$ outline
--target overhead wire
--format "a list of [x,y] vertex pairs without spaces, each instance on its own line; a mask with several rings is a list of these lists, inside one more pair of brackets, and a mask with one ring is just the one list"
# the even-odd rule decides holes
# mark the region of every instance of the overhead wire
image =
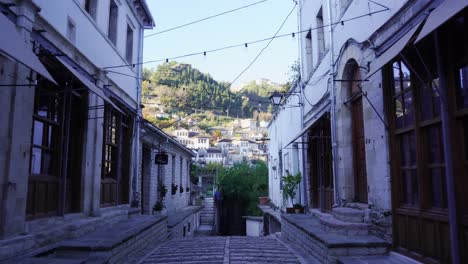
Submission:
[[[257,55],[247,67],[239,74],[234,78],[235,79],[223,88],[223,91],[227,89],[245,73],[258,59],[261,55],[269,46],[279,33],[293,12],[297,5],[296,1],[293,7],[281,24],[277,31],[276,31],[275,35],[267,44]],[[186,115],[185,116],[178,119],[162,128],[160,129],[163,129],[171,126],[181,121],[192,114],[193,114],[194,111],[192,111]],[[198,108],[202,107],[211,101],[210,97],[209,100],[207,100],[203,103]]]
[[230,10],[220,13],[213,15],[200,19],[184,24],[171,28],[157,32],[144,36],[144,38],[146,38],[157,35],[172,31],[178,29],[195,24],[201,22],[214,18],[224,15],[234,12],[251,7],[267,1],[269,0],[262,0],[257,2],[243,6]]
[[148,64],[174,60],[182,58],[190,57],[200,55],[206,56],[207,54],[235,48],[240,47],[244,47],[250,45],[259,43],[269,41],[273,39],[286,37],[288,36],[290,37],[294,35],[299,34],[307,33],[312,30],[316,30],[340,24],[344,26],[344,23],[375,14],[383,12],[388,11],[388,9],[382,9],[375,11],[371,12],[354,17],[318,27],[302,30],[295,32],[287,33],[265,38],[243,43],[231,45],[213,49],[190,53],[187,54],[169,57],[142,62],[130,64],[126,64],[104,67],[102,68],[105,69],[118,68],[132,66]]

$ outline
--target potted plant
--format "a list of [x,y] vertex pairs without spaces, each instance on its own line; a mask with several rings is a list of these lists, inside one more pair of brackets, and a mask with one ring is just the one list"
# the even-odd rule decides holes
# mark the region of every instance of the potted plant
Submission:
[[165,185],[161,184],[160,184],[158,188],[159,194],[161,199],[165,198],[166,195],[168,190],[167,189]]
[[190,188],[188,187],[186,187],[186,192],[189,192],[190,190]]
[[180,186],[179,188],[179,192],[182,193],[184,192],[184,190],[183,186]]
[[172,189],[171,194],[174,195],[177,193],[178,189],[178,185],[172,184]]
[[158,201],[154,204],[153,209],[153,214],[158,215],[160,215],[162,210],[163,210],[164,207],[161,201]]
[[297,203],[293,205],[294,211],[297,215],[298,214],[304,213],[304,207],[299,203]]
[[[288,171],[286,171],[287,175],[282,177],[283,179],[283,198],[286,203],[289,197],[291,204],[294,204],[294,199],[296,195],[297,188],[299,184],[301,181],[301,173],[299,172],[293,175]],[[287,213],[294,213],[294,208],[288,207],[286,209]]]
[[259,204],[262,205],[267,205],[268,201],[269,201],[269,197],[267,196],[260,196],[259,199]]

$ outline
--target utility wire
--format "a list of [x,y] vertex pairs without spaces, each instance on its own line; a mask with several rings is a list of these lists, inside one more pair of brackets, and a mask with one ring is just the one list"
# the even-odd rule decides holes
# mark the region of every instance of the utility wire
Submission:
[[[233,81],[223,88],[223,91],[227,89],[245,73],[258,59],[264,51],[268,48],[271,43],[276,37],[283,27],[293,12],[297,5],[297,3],[295,3],[295,4],[282,23],[274,35],[267,44],[257,55],[247,67],[239,74],[235,77]],[[196,111],[192,111],[185,116],[186,117],[181,117],[176,120],[162,128],[160,129],[163,129],[171,126],[181,121],[195,112]],[[202,103],[198,108],[204,107],[207,103],[211,102],[211,98],[209,98],[209,99]]]
[[345,23],[351,21],[355,20],[375,14],[383,12],[388,11],[388,9],[383,9],[371,12],[354,17],[318,27],[308,29],[279,35],[276,35],[272,37],[265,38],[243,43],[226,46],[214,49],[180,55],[172,57],[168,57],[163,59],[159,59],[151,60],[143,62],[130,64],[125,64],[113,66],[103,67],[103,69],[119,68],[124,67],[140,65],[162,62],[166,61],[166,62],[177,59],[201,55],[206,56],[207,54],[229,49],[241,47],[245,47],[249,45],[256,44],[263,42],[269,41],[273,39],[294,36],[298,34],[308,33],[309,31],[316,30],[340,24],[344,26]]
[[231,13],[237,11],[251,7],[267,1],[269,0],[263,0],[254,3],[237,8],[220,13],[207,17],[197,20],[181,25],[171,28],[161,31],[150,34],[146,36],[143,37],[146,38],[157,35],[175,30],[184,27],[198,23],[204,21],[217,17]]

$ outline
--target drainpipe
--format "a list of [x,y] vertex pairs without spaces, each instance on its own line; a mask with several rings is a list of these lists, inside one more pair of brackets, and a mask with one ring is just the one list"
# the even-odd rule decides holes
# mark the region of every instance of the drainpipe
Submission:
[[[132,184],[133,201],[138,204],[137,205],[138,208],[141,197],[137,200],[137,189],[140,155],[139,146],[140,148],[140,120],[142,119],[141,110],[141,96],[142,74],[142,68],[143,68],[142,64],[137,64],[137,69],[136,90],[137,105],[136,108],[137,115],[135,125],[135,145],[134,149],[135,153],[134,158],[135,156],[134,163],[134,174]],[[138,62],[140,62],[144,59],[142,58],[143,54],[143,25],[139,30],[139,35],[138,58]]]
[[[307,190],[307,185],[306,168],[305,164],[306,160],[306,151],[304,145],[305,139],[303,134],[301,137],[301,141],[299,149],[301,153],[302,157],[302,169],[301,167],[302,173],[302,192],[304,193],[302,203],[305,207],[309,206],[307,196],[308,195]],[[299,96],[300,115],[301,119],[300,122],[300,126],[301,132],[304,127],[304,89],[307,84],[302,84],[301,77],[297,83],[297,85],[300,91]],[[301,57],[302,50],[301,47],[301,36],[299,33],[298,40],[298,57],[300,61],[300,71],[304,70],[303,69],[303,65]],[[302,1],[298,1],[299,8],[298,9],[298,32],[302,32],[301,15],[302,5]]]
[[[305,176],[306,168],[305,164],[306,162],[306,152],[304,146],[305,138],[303,134],[301,137],[301,141],[299,149],[300,149],[302,156],[302,172],[303,194],[304,192],[303,200],[302,202],[304,206],[308,206],[307,191],[307,177]],[[304,125],[304,94],[303,87],[300,81],[299,81],[297,85],[300,90],[300,98],[299,102],[300,108],[300,118],[301,116],[300,124],[301,130],[303,129]]]
[[459,240],[459,235],[457,213],[456,198],[454,174],[453,166],[452,147],[450,137],[451,133],[450,124],[450,119],[447,98],[447,82],[444,71],[446,62],[443,59],[443,55],[440,47],[438,31],[436,29],[435,36],[436,61],[438,66],[438,75],[440,79],[439,86],[442,99],[441,104],[442,133],[443,137],[444,153],[446,163],[445,165],[446,185],[449,222],[449,227],[451,246],[452,263],[456,264],[460,263]]
[[331,6],[331,0],[328,0],[328,9],[329,23],[330,45],[330,51],[329,49],[330,57],[330,66],[331,74],[330,72],[331,80],[331,127],[332,147],[333,169],[333,174],[334,192],[335,196],[333,208],[340,205],[339,187],[338,189],[337,173],[338,171],[337,164],[337,159],[338,157],[337,152],[336,129],[336,108],[335,87],[335,83],[334,78],[335,74],[334,55],[334,47],[333,30],[333,26]]

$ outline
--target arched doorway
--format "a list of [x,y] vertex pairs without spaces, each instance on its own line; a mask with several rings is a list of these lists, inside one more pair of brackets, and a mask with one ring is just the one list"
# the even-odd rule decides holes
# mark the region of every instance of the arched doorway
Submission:
[[353,166],[354,188],[354,198],[356,202],[368,203],[367,177],[365,143],[365,136],[363,114],[363,96],[362,91],[359,85],[361,78],[360,68],[355,60],[349,60],[347,68],[346,66],[344,75],[348,87],[343,87],[348,90],[349,97],[347,103],[350,111],[351,125],[351,136],[352,152]]

